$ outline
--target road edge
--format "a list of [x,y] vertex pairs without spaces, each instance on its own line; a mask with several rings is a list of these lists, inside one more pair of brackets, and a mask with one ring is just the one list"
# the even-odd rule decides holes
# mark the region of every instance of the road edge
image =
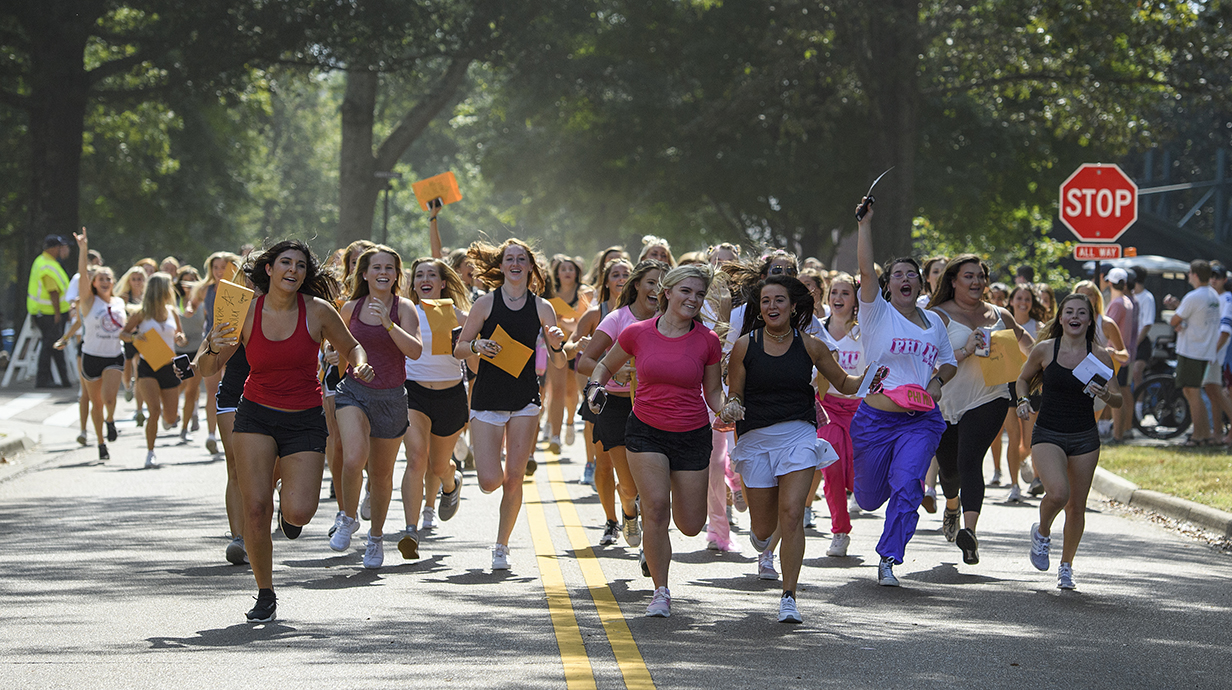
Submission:
[[1160,492],[1143,489],[1128,480],[1101,467],[1097,467],[1092,484],[1094,490],[1107,497],[1127,505],[1159,513],[1175,519],[1188,521],[1228,537],[1232,537],[1232,514],[1215,508]]

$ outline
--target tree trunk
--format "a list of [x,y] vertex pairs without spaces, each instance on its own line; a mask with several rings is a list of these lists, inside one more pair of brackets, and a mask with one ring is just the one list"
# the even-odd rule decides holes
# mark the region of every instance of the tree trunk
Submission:
[[383,185],[381,180],[374,177],[377,167],[373,149],[373,132],[379,75],[375,71],[356,71],[347,72],[345,95],[341,108],[342,125],[340,157],[340,222],[337,235],[338,246],[345,246],[356,240],[370,238],[373,234],[373,222],[376,200]]

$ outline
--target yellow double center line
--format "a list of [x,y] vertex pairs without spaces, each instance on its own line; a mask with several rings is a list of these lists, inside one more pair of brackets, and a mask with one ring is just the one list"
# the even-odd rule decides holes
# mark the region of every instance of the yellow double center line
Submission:
[[[557,459],[550,456],[544,467],[549,485],[562,522],[626,686],[635,689],[655,688],[652,679],[599,563],[595,557],[576,509],[569,495]],[[541,577],[560,651],[567,685],[571,689],[596,688],[592,667],[582,637],[574,609],[548,526],[537,482],[528,482],[523,488],[530,529]]]

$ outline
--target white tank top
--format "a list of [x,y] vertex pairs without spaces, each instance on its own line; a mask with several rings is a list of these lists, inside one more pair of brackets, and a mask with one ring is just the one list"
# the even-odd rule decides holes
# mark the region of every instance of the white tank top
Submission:
[[[956,424],[965,412],[996,399],[1010,397],[1008,387],[1004,384],[985,386],[982,369],[978,356],[972,355],[958,364],[956,375],[945,385],[939,407],[945,420],[951,424]],[[950,345],[953,350],[961,349],[968,340],[973,329],[951,318],[947,328]],[[998,319],[990,328],[994,332],[1004,328],[1000,309],[997,309]]]
[[127,319],[127,315],[123,299],[114,295],[109,303],[96,295],[90,294],[92,301],[91,311],[83,319],[83,331],[82,352],[91,356],[113,358],[123,354],[123,344],[118,337]]
[[138,334],[143,334],[152,331],[156,331],[158,335],[162,338],[169,348],[174,352],[175,348],[174,338],[176,330],[176,323],[174,310],[174,306],[168,305],[166,318],[162,321],[157,321],[152,318],[147,318],[142,321],[138,329]]
[[462,375],[461,362],[450,354],[444,355],[432,355],[432,334],[425,311],[417,303],[416,308],[418,313],[420,329],[420,336],[423,346],[423,351],[418,359],[405,358],[405,375],[407,380],[417,382],[461,382]]
[[[834,348],[832,353],[840,367],[849,375],[862,376],[866,365],[864,354],[864,348],[863,339],[853,339],[853,335],[858,337],[860,333],[860,326],[856,324],[849,333],[837,341],[833,341],[833,336],[828,333],[828,329],[824,329],[834,344]],[[840,394],[832,385],[825,395],[846,398],[855,398],[855,394],[849,395]]]

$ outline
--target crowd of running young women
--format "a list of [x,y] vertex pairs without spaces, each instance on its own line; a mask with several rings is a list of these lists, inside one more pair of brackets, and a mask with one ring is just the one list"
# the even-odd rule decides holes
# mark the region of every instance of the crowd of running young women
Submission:
[[[648,237],[635,261],[619,246],[600,252],[591,265],[558,253],[547,262],[517,238],[444,253],[432,213],[432,255],[405,266],[395,249],[359,240],[320,264],[303,242],[287,240],[243,257],[222,251],[209,257],[201,280],[188,269],[126,272],[117,284],[109,268],[87,265],[87,233],[78,234],[82,300],[83,445],[88,407],[103,460],[108,457],[104,437],[115,440],[114,406],[121,383],[148,409],[146,467],[153,467],[158,416],[187,442],[200,382],[206,390],[209,451],[227,455],[226,506],[231,533],[226,559],[251,565],[259,590],[248,620],[261,623],[275,617],[270,525],[276,509],[280,533],[294,540],[317,511],[326,464],[337,509],[327,545],[346,552],[366,520],[363,566],[381,568],[397,458],[404,448],[407,461],[400,485],[405,525],[396,546],[404,559],[418,559],[420,535],[457,513],[466,461],[483,493],[502,491],[491,568],[511,568],[510,541],[541,428],[551,452],[573,441],[575,414],[584,420],[585,482],[594,485],[607,519],[598,544],[637,547],[641,572],[654,582],[646,616],[670,616],[671,524],[690,537],[706,529],[707,548],[732,551],[730,506],[748,511],[760,578],[782,580],[778,621],[801,622],[796,594],[815,493],[821,488],[831,518],[829,557],[847,557],[852,513],[885,508],[876,581],[892,587],[923,508],[934,513],[938,477],[945,495],[942,530],[969,565],[979,563],[978,521],[985,495],[984,456],[1009,431],[1010,500],[1019,500],[1018,469],[1028,455],[1045,492],[1024,547],[1036,569],[1048,570],[1052,523],[1063,509],[1066,515],[1057,587],[1073,589],[1072,561],[1083,530],[1084,506],[1100,451],[1095,405],[1121,406],[1117,380],[1083,385],[1070,371],[1090,353],[1110,367],[1119,353],[1095,291],[1078,289],[1054,305],[1051,289],[1031,284],[992,295],[988,267],[974,254],[928,259],[897,258],[875,266],[871,207],[858,228],[858,275],[797,266],[795,256],[777,249],[748,260],[730,243],[674,258],[666,241]],[[1016,383],[985,386],[979,362],[988,332],[1008,329],[1028,359]],[[195,352],[196,377],[183,381],[173,364],[154,371],[128,342],[153,330],[174,350]],[[219,281],[232,274],[257,294],[243,322],[212,323]]]

